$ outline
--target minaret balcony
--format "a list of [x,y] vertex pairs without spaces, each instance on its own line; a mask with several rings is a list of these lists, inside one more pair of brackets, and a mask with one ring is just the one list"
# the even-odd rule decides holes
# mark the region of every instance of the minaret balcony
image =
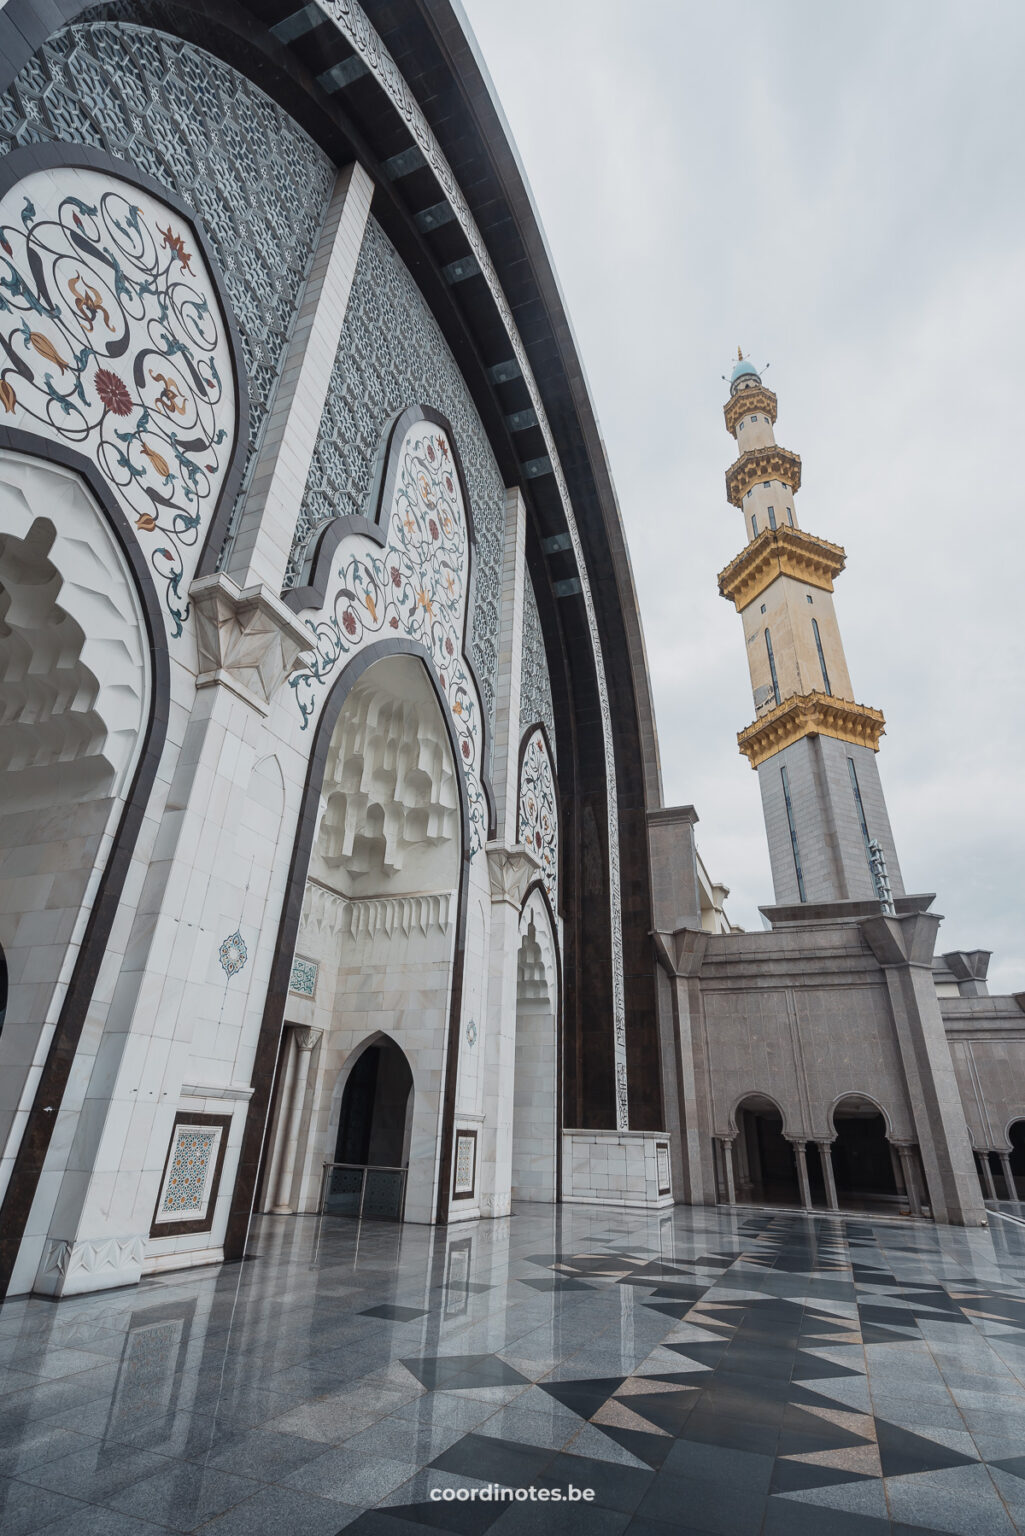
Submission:
[[785,527],[765,529],[717,576],[720,595],[734,602],[738,611],[742,611],[757,598],[780,576],[789,576],[810,586],[832,592],[834,578],[844,569],[846,558],[843,548],[801,530]]
[[758,413],[768,416],[774,425],[777,418],[777,397],[771,390],[760,384],[754,384],[739,390],[724,405],[724,416],[727,430],[736,438],[739,423],[746,415]]
[[819,692],[789,698],[737,735],[739,748],[755,769],[768,759],[804,737],[825,735],[878,751],[880,738],[885,730],[885,718],[880,710]]
[[801,484],[801,457],[775,443],[758,448],[749,449],[738,457],[726,472],[727,498],[732,505],[741,509],[746,492],[760,482],[776,480],[786,484],[795,495]]

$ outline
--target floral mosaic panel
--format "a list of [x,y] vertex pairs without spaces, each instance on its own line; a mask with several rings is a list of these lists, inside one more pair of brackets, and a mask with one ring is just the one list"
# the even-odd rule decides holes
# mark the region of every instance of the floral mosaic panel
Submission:
[[473,622],[472,655],[492,727],[497,660],[498,616],[505,486],[487,438],[457,364],[410,273],[375,220],[371,216],[355,274],[294,543],[286,584],[298,584],[312,534],[336,516],[366,515],[377,451],[387,426],[397,412],[419,401],[434,408],[450,420],[459,450],[473,514],[477,556]]
[[202,49],[148,27],[106,22],[69,26],[48,39],[0,99],[0,155],[20,145],[64,141],[94,146],[125,160],[177,193],[200,216],[217,262],[240,335],[250,399],[250,440],[239,505],[246,487],[335,175],[331,161],[288,114],[243,76]]
[[311,998],[315,995],[319,965],[316,961],[298,956],[294,956],[290,976],[289,991],[295,995]]
[[229,979],[240,972],[246,965],[248,958],[248,949],[240,932],[237,930],[222,941],[219,947],[218,954],[219,963]]
[[534,587],[528,572],[524,588],[522,646],[521,656],[520,733],[539,722],[545,726],[554,757],[557,763],[553,699],[547,657]]
[[409,428],[399,451],[400,465],[383,548],[362,534],[340,544],[324,608],[306,621],[315,642],[312,662],[292,673],[288,680],[305,730],[326,696],[326,685],[343,661],[379,636],[404,635],[420,643],[432,659],[451,712],[469,804],[472,852],[480,850],[486,838],[487,810],[481,779],[484,734],[480,701],[463,653],[471,552],[465,510],[447,436],[439,427],[423,420]]
[[541,877],[554,911],[558,913],[558,811],[553,771],[544,734],[538,727],[531,734],[522,755],[519,790],[518,841],[528,848],[541,863]]
[[187,591],[235,441],[236,405],[230,353],[212,281],[197,250],[193,231],[178,215],[128,183],[92,171],[70,168],[28,175],[0,201],[0,404],[4,423],[57,440],[92,460],[130,517],[156,578],[172,636],[180,636],[189,611]]
[[210,1183],[216,1166],[217,1154],[223,1130],[218,1126],[180,1124],[175,1127],[169,1164],[155,1223],[201,1220],[206,1214],[209,1201]]

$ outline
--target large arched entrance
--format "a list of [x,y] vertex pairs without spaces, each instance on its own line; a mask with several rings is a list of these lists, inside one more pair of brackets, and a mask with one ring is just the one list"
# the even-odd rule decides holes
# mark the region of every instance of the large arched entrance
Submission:
[[512,1154],[512,1198],[552,1203],[557,1197],[558,1085],[557,1006],[558,979],[551,922],[542,897],[535,891],[527,901],[521,923],[521,939],[518,959]]
[[[426,1223],[435,1218],[444,1100],[445,1073],[458,927],[463,824],[459,771],[434,685],[423,661],[409,653],[383,657],[363,670],[341,707],[326,754],[318,826],[308,870],[296,951],[305,981],[290,994],[278,1077],[277,1106],[261,1209],[308,1212],[318,1209],[325,1162],[408,1170],[408,1178],[330,1175],[332,1210],[354,1209],[351,1190],[363,1187],[363,1213],[395,1214]],[[294,1174],[273,1181],[275,1169],[289,1170],[290,1126],[294,1127]]]
[[896,1154],[889,1141],[886,1120],[879,1107],[872,1099],[858,1095],[849,1095],[838,1101],[832,1114],[836,1135],[831,1151],[838,1202],[841,1208],[852,1209],[884,1208],[902,1203],[894,1168]]
[[[65,1052],[49,1065],[48,1091],[59,1106],[78,1036],[69,1019],[75,1013],[80,1030],[91,990],[86,982],[75,994],[68,988],[115,837],[120,837],[128,791],[145,737],[153,667],[146,617],[134,574],[108,521],[81,476],[48,462],[0,452],[0,927],[6,1003],[0,1040],[0,1078],[5,1084],[0,1111],[0,1144],[10,1154],[0,1166],[0,1191],[10,1179],[18,1149],[12,1131],[31,1114],[37,1076],[59,1018],[67,1019]],[[56,1118],[52,1100],[44,1112]],[[78,1077],[88,1081],[78,1058]]]
[[765,1095],[751,1094],[736,1108],[735,1117],[738,1132],[734,1146],[736,1196],[740,1203],[801,1206],[802,1202],[794,1148],[784,1135],[784,1120],[778,1105]]

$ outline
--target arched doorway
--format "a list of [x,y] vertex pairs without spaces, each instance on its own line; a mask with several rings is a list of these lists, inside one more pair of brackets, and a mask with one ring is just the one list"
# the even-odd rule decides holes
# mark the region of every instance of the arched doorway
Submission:
[[841,1208],[869,1209],[895,1205],[903,1198],[898,1188],[894,1167],[895,1153],[888,1139],[886,1119],[875,1102],[865,1096],[849,1095],[838,1101],[832,1114],[836,1137],[832,1145],[832,1158],[838,1201]]
[[548,911],[537,891],[528,899],[521,923],[521,939],[518,959],[512,1156],[512,1198],[551,1203],[558,1197],[556,1184],[558,1120],[557,978],[554,943]]
[[348,1074],[342,1096],[334,1153],[335,1169],[327,1185],[325,1208],[330,1212],[396,1219],[401,1217],[410,1147],[414,1093],[412,1072],[405,1054],[391,1039],[383,1038],[363,1048]]
[[739,1203],[800,1206],[802,1202],[794,1149],[784,1135],[784,1120],[778,1105],[766,1095],[752,1094],[743,1100],[734,1114],[738,1132],[734,1147],[736,1196]]
[[[272,1170],[287,1131],[288,1061],[306,1041],[315,1039],[296,1123],[300,1130],[288,1205],[272,1202],[271,1181],[266,1179],[260,1208],[312,1212],[319,1207],[324,1162],[408,1169],[408,1179],[369,1177],[363,1195],[364,1214],[370,1214],[371,1187],[381,1192],[382,1213],[430,1223],[436,1213],[450,1009],[456,955],[463,834],[459,770],[434,686],[424,662],[416,655],[394,653],[375,661],[362,672],[342,704],[327,747],[316,834],[310,858],[296,948],[310,986],[289,998],[287,1035],[292,1037],[279,1068],[278,1106],[268,1162]],[[332,1209],[339,1210],[341,1185],[362,1187],[362,1174],[347,1181],[331,1175]],[[404,1199],[395,1198],[394,1189],[404,1182]]]

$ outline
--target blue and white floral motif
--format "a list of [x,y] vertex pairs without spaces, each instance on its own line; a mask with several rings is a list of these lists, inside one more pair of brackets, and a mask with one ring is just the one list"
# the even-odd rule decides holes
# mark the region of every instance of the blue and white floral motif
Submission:
[[558,912],[558,812],[553,771],[544,735],[540,727],[535,727],[529,736],[521,760],[519,794],[518,841],[526,846],[541,863],[541,877],[554,911]]
[[358,534],[343,544],[328,597],[328,617],[306,620],[314,639],[314,657],[309,666],[293,673],[289,679],[305,729],[324,699],[326,684],[339,664],[379,635],[399,634],[417,641],[431,657],[450,710],[469,801],[472,852],[481,849],[486,838],[487,812],[481,777],[483,750],[482,709],[464,653],[470,549],[465,511],[447,436],[440,428],[425,421],[413,426],[404,439],[385,548]]
[[90,170],[72,168],[28,175],[0,203],[0,402],[3,424],[55,439],[91,459],[129,515],[162,591],[171,635],[180,636],[189,613],[188,588],[235,443],[236,411],[231,356],[215,290],[190,226],[174,211],[128,183]]
[[247,947],[239,931],[237,930],[223,941],[219,948],[219,962],[227,977],[231,978],[242,970],[247,962],[248,956]]
[[293,994],[310,998],[314,998],[319,967],[317,962],[306,958],[294,956],[290,976],[289,991]]
[[220,1127],[177,1125],[175,1129],[172,1153],[156,1219],[157,1223],[178,1220],[203,1219],[209,1200],[209,1180],[214,1168],[222,1131]]

